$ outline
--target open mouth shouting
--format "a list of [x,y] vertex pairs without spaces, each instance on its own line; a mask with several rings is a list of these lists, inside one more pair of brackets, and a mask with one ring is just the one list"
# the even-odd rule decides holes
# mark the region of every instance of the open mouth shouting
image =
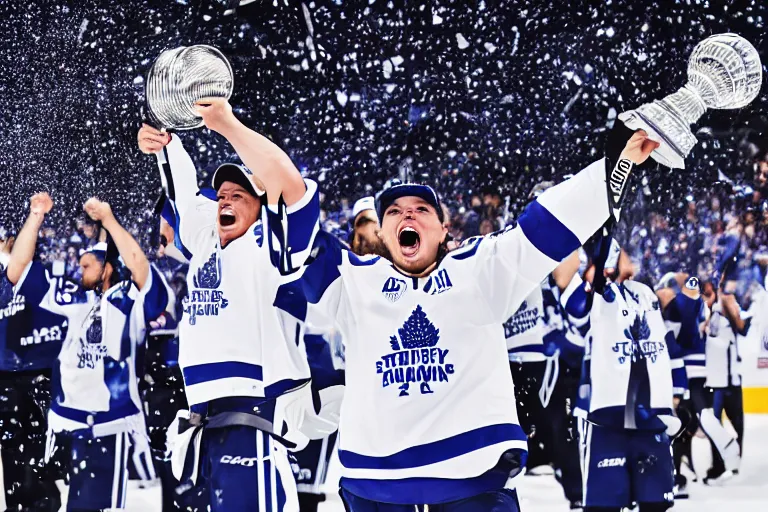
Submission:
[[228,227],[234,225],[236,221],[236,218],[234,210],[231,207],[227,206],[220,210],[219,217],[219,222],[220,226],[224,227]]
[[405,226],[398,232],[398,239],[403,256],[408,257],[412,257],[417,254],[420,246],[420,235],[415,229],[410,226]]

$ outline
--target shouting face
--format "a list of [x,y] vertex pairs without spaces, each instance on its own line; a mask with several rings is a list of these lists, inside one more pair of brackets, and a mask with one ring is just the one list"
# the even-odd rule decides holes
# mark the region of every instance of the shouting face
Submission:
[[357,255],[382,254],[382,241],[378,234],[378,220],[373,210],[367,210],[358,214],[354,221],[354,235],[351,244],[352,251]]
[[261,205],[260,200],[252,195],[243,187],[233,182],[226,181],[219,188],[217,192],[218,210],[218,230],[222,246],[226,245],[231,241],[240,237],[258,220]]
[[416,276],[431,270],[436,263],[439,249],[447,234],[447,230],[442,224],[434,207],[422,198],[414,196],[407,196],[396,199],[383,213],[382,224],[379,234],[395,266],[406,273]]
[[97,257],[90,253],[86,253],[80,257],[79,264],[81,269],[82,279],[81,277],[82,286],[87,289],[95,289],[103,279],[105,266]]

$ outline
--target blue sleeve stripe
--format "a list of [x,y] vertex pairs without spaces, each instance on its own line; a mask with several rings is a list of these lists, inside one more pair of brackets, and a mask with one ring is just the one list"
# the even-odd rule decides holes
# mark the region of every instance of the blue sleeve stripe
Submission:
[[229,362],[206,363],[198,365],[189,366],[183,369],[183,373],[185,385],[189,386],[223,378],[240,377],[261,381],[263,377],[262,367],[258,365],[240,362],[236,362],[228,361]]
[[316,304],[320,301],[325,292],[337,278],[341,275],[338,267],[342,264],[342,249],[340,243],[334,236],[320,230],[316,239],[316,244],[315,249],[319,251],[314,260],[307,267],[301,278],[301,283],[306,297],[309,302]]
[[[566,302],[564,308],[567,314],[574,320],[580,320],[588,318],[591,309],[590,296],[587,292],[584,283],[576,288]],[[581,322],[577,322],[576,323],[581,324]]]
[[165,284],[165,280],[155,268],[154,265],[150,265],[150,279],[151,277],[150,289],[148,290],[144,299],[144,317],[147,324],[161,316],[168,306],[169,300],[168,290]]
[[481,243],[484,238],[480,237],[475,237],[467,241],[460,247],[454,251],[450,252],[448,257],[458,260],[463,260],[471,257],[475,255]]
[[534,201],[526,209],[520,218],[518,223],[526,238],[541,252],[555,261],[561,261],[581,245],[579,239],[558,219],[538,202]]
[[306,320],[307,312],[307,301],[304,296],[301,284],[297,281],[293,281],[279,286],[273,306],[288,313],[298,320],[302,322]]
[[31,304],[37,305],[42,301],[49,289],[50,283],[45,268],[41,262],[35,260],[30,263],[22,275],[20,281],[16,286],[18,293],[24,296],[26,300]]
[[306,384],[311,379],[301,379],[297,380],[285,379],[265,387],[264,393],[266,398],[275,398],[284,394],[287,392],[294,390]]
[[526,436],[521,427],[514,424],[498,424],[483,427],[434,442],[411,447],[394,454],[386,456],[368,456],[345,450],[339,450],[339,459],[343,466],[347,468],[388,470],[420,467],[444,461],[453,458],[490,446],[509,441],[517,441],[526,442]]

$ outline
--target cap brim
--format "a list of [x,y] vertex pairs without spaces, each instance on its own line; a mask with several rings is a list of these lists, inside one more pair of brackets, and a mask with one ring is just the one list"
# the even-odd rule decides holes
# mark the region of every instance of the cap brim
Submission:
[[414,184],[404,184],[402,185],[397,185],[383,191],[380,195],[378,200],[379,204],[377,211],[379,218],[381,219],[385,210],[398,199],[402,197],[419,197],[431,205],[435,208],[439,217],[442,217],[442,211],[440,207],[439,199],[434,191],[429,186]]
[[258,197],[264,193],[256,190],[247,173],[241,166],[229,163],[225,163],[218,167],[214,174],[211,182],[214,190],[218,191],[221,186],[227,181],[235,183],[241,186],[254,196]]

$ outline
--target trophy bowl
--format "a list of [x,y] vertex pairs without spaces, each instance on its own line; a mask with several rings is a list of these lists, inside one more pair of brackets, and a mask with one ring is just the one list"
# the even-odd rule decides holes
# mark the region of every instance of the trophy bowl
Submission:
[[209,97],[222,97],[230,99],[233,89],[234,81],[231,65],[220,51],[213,47],[205,45],[196,45],[188,47],[180,47],[162,52],[149,71],[146,83],[146,97],[149,114],[158,128],[169,130],[187,130],[197,128],[203,125],[202,119],[197,114],[194,108],[194,103],[202,98]]
[[619,119],[630,129],[644,129],[661,144],[651,155],[657,162],[672,168],[684,169],[684,160],[698,141],[690,128],[708,109],[735,109],[744,107],[756,98],[762,85],[762,66],[759,54],[751,43],[737,34],[725,33],[711,36],[697,44],[690,57],[687,70],[688,82],[676,92],[665,97],[619,115]]

